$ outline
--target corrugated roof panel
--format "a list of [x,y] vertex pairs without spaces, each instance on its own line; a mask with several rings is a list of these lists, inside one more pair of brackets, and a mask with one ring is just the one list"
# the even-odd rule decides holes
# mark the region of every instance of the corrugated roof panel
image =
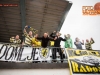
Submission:
[[[25,11],[26,15],[25,14],[26,25],[29,25],[34,28],[38,30],[38,34],[41,36],[42,36],[44,32],[48,32],[50,33],[58,28],[58,24],[59,25],[63,15],[68,4],[68,1],[62,0],[25,0],[25,6],[26,4],[25,9],[26,7]],[[0,7],[0,41],[9,42],[9,38],[12,36],[14,36],[18,34],[22,39],[22,34],[23,36],[22,31],[23,31],[22,28],[22,24],[21,20],[22,22],[21,11],[20,4],[20,0],[0,0],[0,3],[6,4],[10,3],[11,4],[16,4],[19,6],[15,7]]]

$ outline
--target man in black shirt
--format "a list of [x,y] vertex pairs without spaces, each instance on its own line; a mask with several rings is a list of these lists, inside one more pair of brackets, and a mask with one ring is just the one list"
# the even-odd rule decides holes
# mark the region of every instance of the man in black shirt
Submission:
[[37,37],[37,39],[42,41],[41,44],[42,47],[46,48],[48,46],[48,42],[51,40],[53,40],[53,38],[48,37],[48,34],[47,33],[43,33],[45,34],[41,37]]
[[56,35],[54,35],[55,31],[52,33],[51,33],[50,37],[54,38],[54,47],[57,47],[52,50],[52,55],[55,63],[56,56],[56,52],[60,52],[59,53],[61,60],[62,63],[63,61],[63,57],[64,59],[63,54],[63,53],[60,47],[60,42],[62,41],[66,41],[66,39],[64,39],[61,37],[59,36],[62,35],[58,32],[57,31]]

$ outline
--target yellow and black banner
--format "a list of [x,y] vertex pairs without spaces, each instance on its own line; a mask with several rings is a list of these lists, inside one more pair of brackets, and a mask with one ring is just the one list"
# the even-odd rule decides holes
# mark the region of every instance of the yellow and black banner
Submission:
[[99,51],[95,50],[79,50],[71,49],[67,49],[68,60],[69,64],[70,70],[71,75],[87,75],[85,74],[92,75],[100,75],[100,51],[98,50]]

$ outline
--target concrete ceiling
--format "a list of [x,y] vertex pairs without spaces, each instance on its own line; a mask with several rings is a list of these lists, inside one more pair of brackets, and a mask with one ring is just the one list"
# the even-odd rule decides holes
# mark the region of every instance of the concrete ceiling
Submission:
[[42,36],[44,32],[48,32],[50,33],[55,30],[60,30],[61,27],[64,21],[65,17],[65,16],[68,12],[71,7],[72,3],[69,3],[69,1],[61,0],[0,0],[0,4],[18,4],[18,6],[16,7],[3,7],[5,6],[0,7],[0,42],[9,42],[9,38],[16,35],[16,34],[20,35],[21,40],[22,38],[22,31],[25,25],[28,25],[38,30],[38,34],[41,36]]

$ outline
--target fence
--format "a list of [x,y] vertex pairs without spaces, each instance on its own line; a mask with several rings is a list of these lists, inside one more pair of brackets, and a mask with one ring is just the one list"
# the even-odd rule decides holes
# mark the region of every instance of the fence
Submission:
[[49,63],[63,63],[61,62],[66,63],[67,63],[67,56],[66,49],[65,48],[51,47],[44,48],[40,47],[30,47],[25,45],[21,47],[17,47],[13,45],[10,43],[1,43],[0,46],[0,53],[1,51],[0,56],[0,61],[15,62],[22,62],[37,63],[44,63],[42,62]]

